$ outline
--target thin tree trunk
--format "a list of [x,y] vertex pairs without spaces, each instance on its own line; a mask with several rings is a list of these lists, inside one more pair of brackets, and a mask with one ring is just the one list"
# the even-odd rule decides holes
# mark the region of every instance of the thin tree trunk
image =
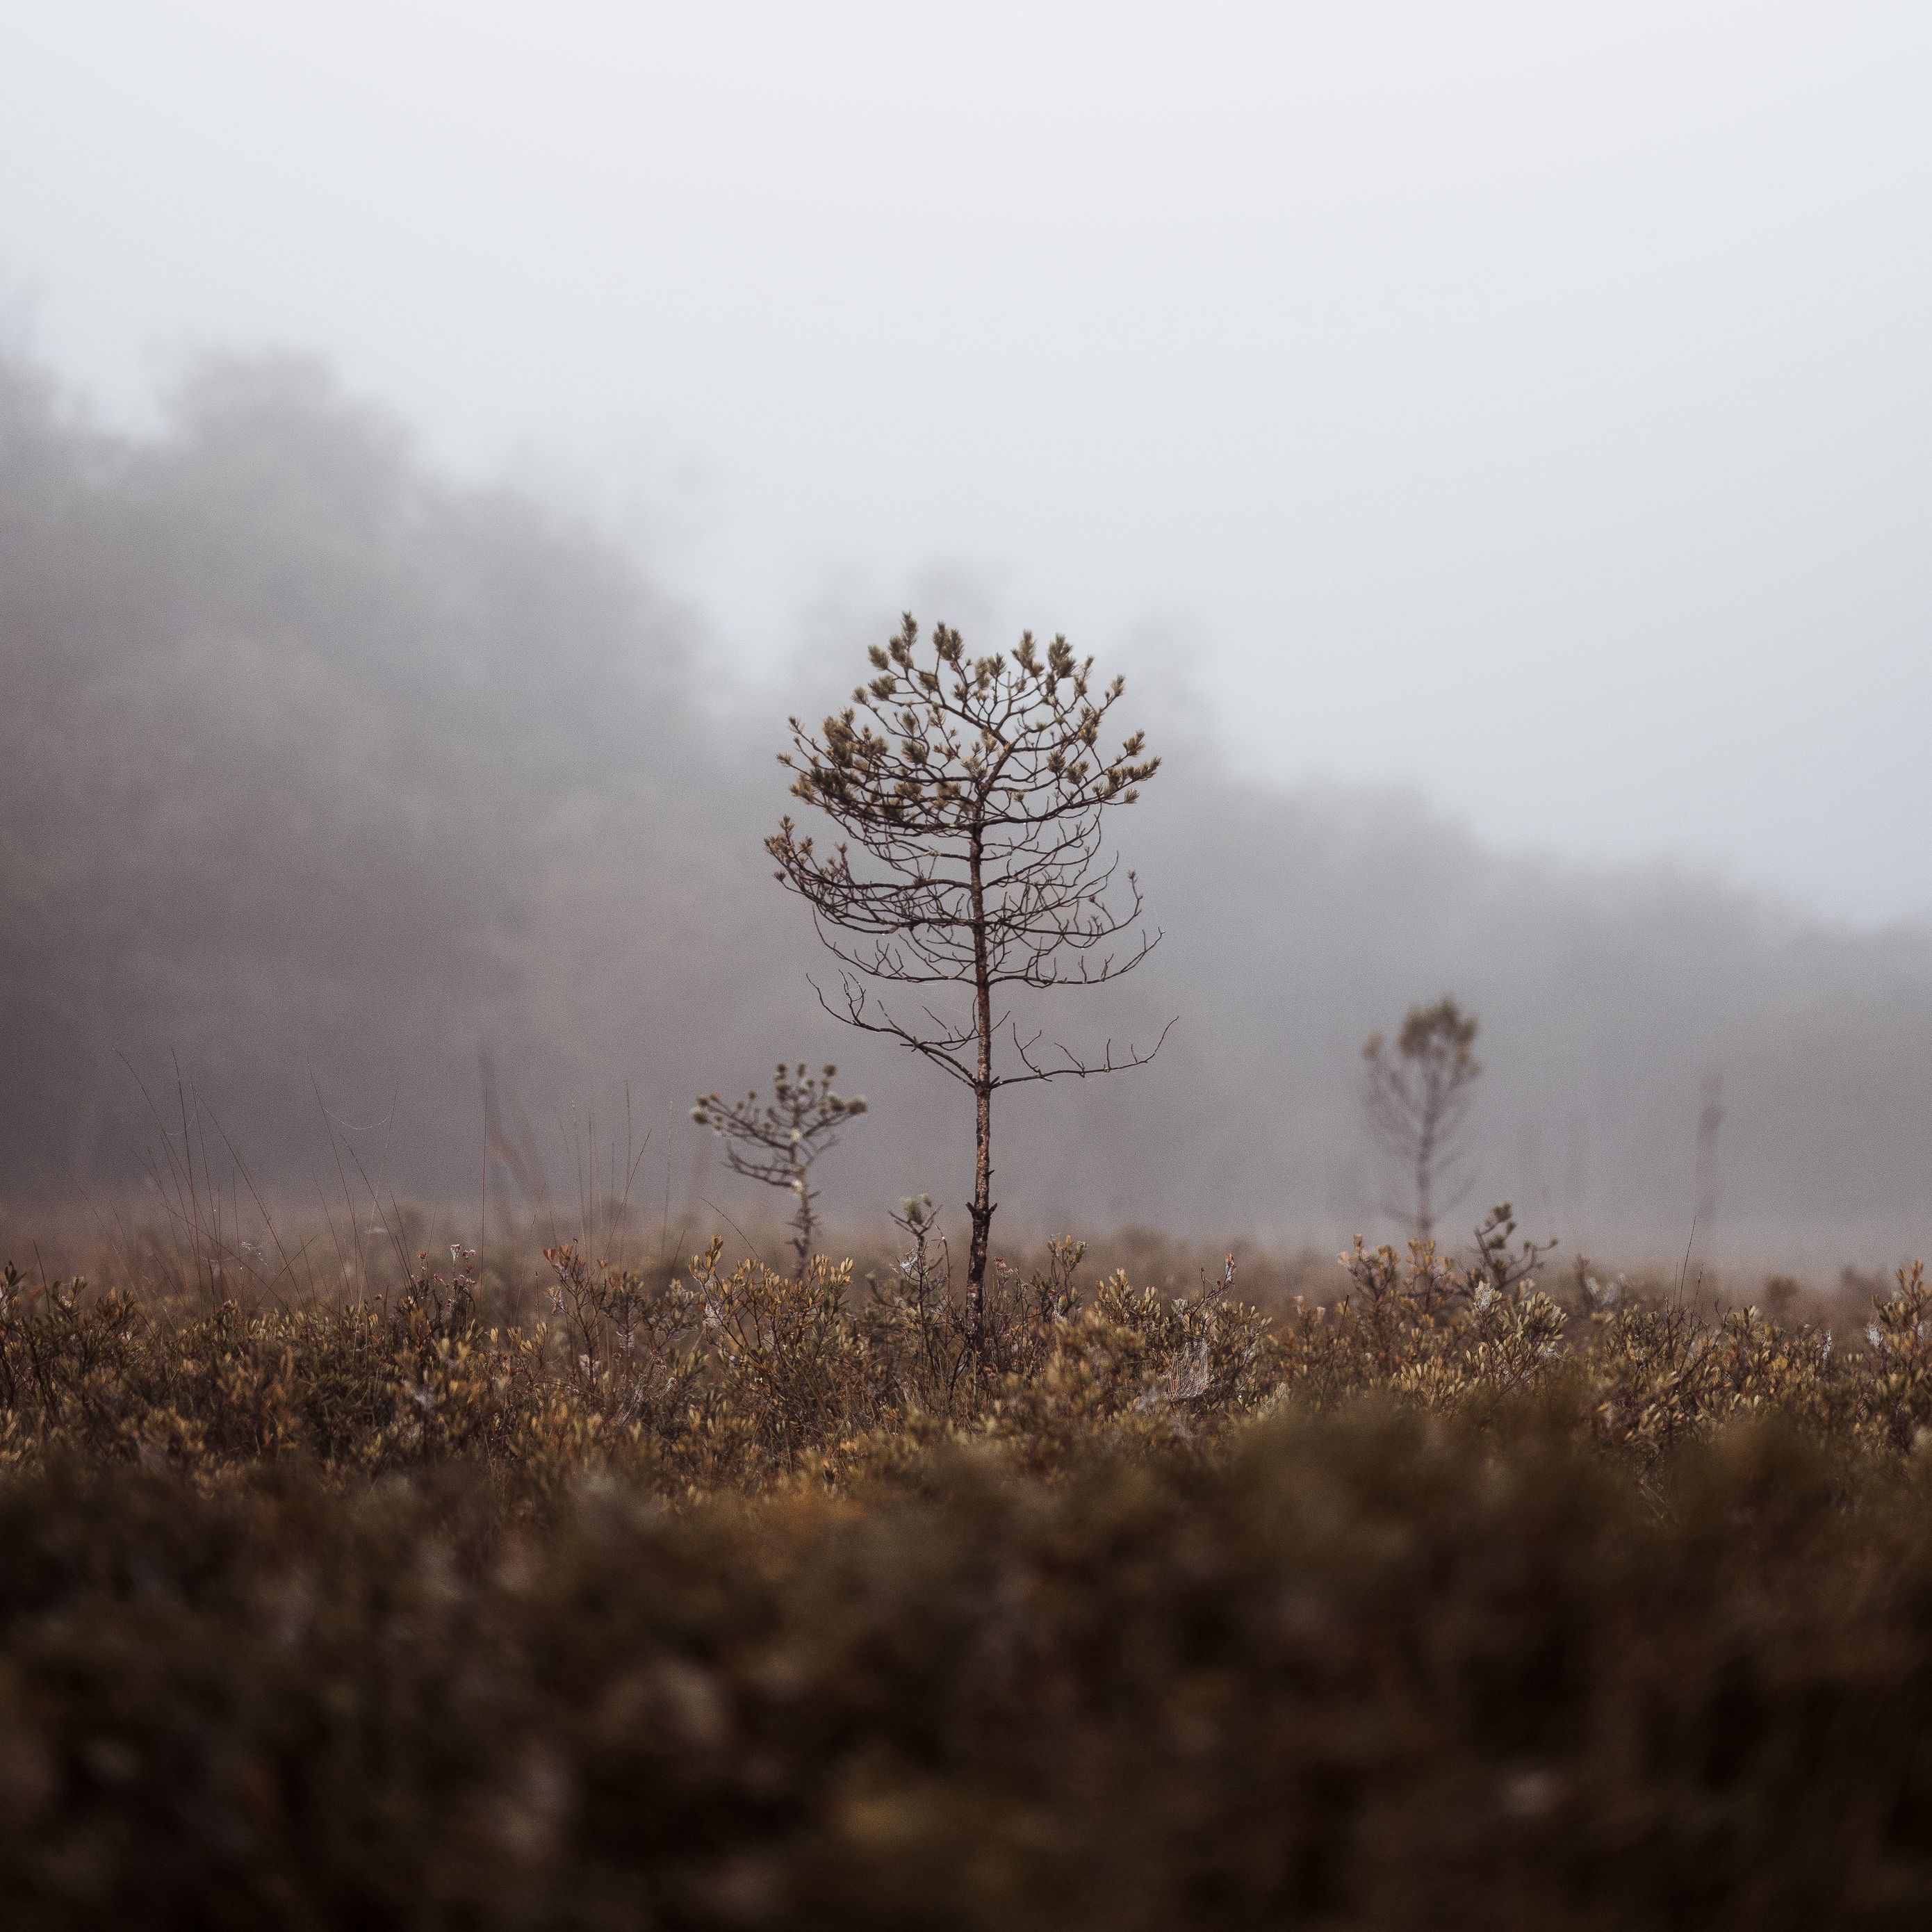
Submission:
[[1425,1076],[1416,1171],[1418,1189],[1418,1238],[1425,1241],[1432,1238],[1433,1226],[1433,1189],[1444,1097],[1436,1075],[1432,1071]]
[[968,1287],[968,1339],[976,1369],[983,1360],[985,1342],[985,1280],[988,1258],[990,1227],[995,1206],[991,1198],[991,1099],[993,1089],[990,972],[986,942],[981,830],[974,826],[968,854],[975,966],[975,1018],[977,1050],[974,1090],[976,1102],[976,1152],[974,1194],[969,1210],[971,1222]]
[[808,1274],[816,1226],[810,1192],[801,1190],[799,1195],[799,1207],[794,1218],[795,1231],[792,1242],[797,1258],[797,1279],[802,1284]]

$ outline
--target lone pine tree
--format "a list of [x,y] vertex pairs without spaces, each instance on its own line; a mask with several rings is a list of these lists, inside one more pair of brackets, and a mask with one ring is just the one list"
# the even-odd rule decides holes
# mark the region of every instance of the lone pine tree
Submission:
[[[845,1024],[898,1040],[972,1090],[975,1111],[975,1162],[968,1283],[968,1331],[976,1353],[983,1338],[984,1292],[992,1215],[992,1096],[1004,1087],[1109,1072],[1144,1064],[1160,1047],[1086,1059],[1023,1027],[1007,1001],[1014,992],[1102,984],[1132,970],[1160,939],[1138,928],[1143,900],[1133,872],[1116,892],[1118,860],[1102,855],[1100,821],[1108,806],[1131,803],[1158,767],[1136,732],[1110,757],[1099,751],[1102,729],[1124,685],[1118,676],[1096,694],[1090,668],[1058,636],[1042,655],[1029,632],[1011,654],[968,658],[958,632],[940,625],[924,652],[910,614],[895,638],[868,652],[874,674],[815,735],[792,718],[794,795],[826,813],[844,836],[826,851],[786,818],[766,844],[782,880],[810,905],[819,935],[841,965],[838,996],[820,1001]],[[890,1004],[876,982],[917,988],[904,1004]]]

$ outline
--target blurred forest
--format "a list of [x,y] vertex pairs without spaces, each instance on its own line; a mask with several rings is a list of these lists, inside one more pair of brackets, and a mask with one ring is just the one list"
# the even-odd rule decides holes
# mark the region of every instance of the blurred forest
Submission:
[[[809,923],[773,883],[759,841],[782,809],[785,711],[819,714],[850,689],[871,634],[808,667],[806,688],[739,705],[706,695],[724,671],[703,622],[591,524],[530,494],[458,485],[429,471],[397,422],[343,394],[326,370],[298,359],[210,361],[180,386],[154,434],[109,434],[37,366],[0,363],[0,660],[7,763],[0,869],[0,1198],[52,1202],[138,1188],[157,1133],[135,1075],[172,1112],[176,1063],[272,1198],[314,1198],[334,1118],[406,1193],[473,1201],[482,1160],[482,1057],[493,1063],[503,1111],[556,1162],[591,1114],[652,1136],[643,1191],[755,1208],[686,1114],[694,1094],[760,1082],[778,1054],[834,1057],[873,1106],[822,1174],[832,1222],[867,1222],[910,1190],[956,1204],[969,1175],[970,1114],[950,1084],[843,1034],[820,1014],[806,976],[821,968]],[[1484,1021],[1465,1222],[1498,1197],[1571,1248],[1677,1254],[1696,1214],[1700,1256],[1813,1267],[1890,1261],[1925,1240],[1932,1127],[1932,933],[1836,932],[1706,880],[1665,872],[1594,872],[1486,853],[1401,792],[1433,759],[1493,758],[1498,784],[1641,783],[1496,746],[1442,743],[1403,709],[1333,723],[1359,745],[1361,791],[1288,793],[1229,778],[1200,733],[1163,725],[1142,704],[1162,775],[1114,830],[1166,938],[1142,974],[1105,996],[1066,995],[1041,1017],[1076,1042],[1174,1033],[1148,1071],[1016,1102],[995,1150],[1005,1228],[1157,1224],[1175,1234],[1324,1244],[1390,1229],[1393,1181],[1362,1130],[1360,1041],[1417,1000],[1452,992]]]

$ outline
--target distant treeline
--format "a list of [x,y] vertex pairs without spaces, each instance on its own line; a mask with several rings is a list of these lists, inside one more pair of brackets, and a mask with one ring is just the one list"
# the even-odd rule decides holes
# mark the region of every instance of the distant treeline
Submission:
[[[836,1032],[806,983],[818,956],[808,926],[772,884],[758,839],[781,809],[784,712],[839,702],[872,638],[854,635],[790,698],[729,708],[698,698],[722,668],[704,625],[594,530],[525,494],[458,486],[426,470],[400,430],[300,361],[224,361],[202,368],[152,436],[106,433],[31,364],[0,367],[0,658],[8,760],[0,856],[0,1195],[135,1184],[155,1129],[124,1058],[172,1111],[175,1058],[266,1188],[298,1192],[328,1160],[324,1109],[360,1130],[392,1118],[390,1173],[406,1192],[464,1198],[480,1183],[479,1054],[494,1056],[504,1113],[554,1150],[557,1123],[620,1111],[627,1083],[655,1178],[683,1198],[725,1186],[683,1114],[695,1092],[742,1090],[782,1053],[836,1056],[874,1105],[824,1176],[835,1220],[916,1190],[959,1198],[970,1138],[953,1093]],[[1702,1202],[1700,1250],[1884,1260],[1923,1238],[1932,1149],[1932,938],[1825,932],[1706,884],[1660,874],[1588,874],[1487,855],[1400,798],[1436,760],[1478,755],[1398,706],[1333,724],[1360,747],[1360,795],[1285,795],[1223,776],[1211,743],[1156,732],[1162,778],[1118,829],[1166,936],[1154,961],[1111,1002],[1046,1016],[1082,1041],[1177,1028],[1155,1066],[1130,1079],[1018,1106],[998,1155],[1004,1226],[1152,1222],[1208,1234],[1336,1238],[1373,1224],[1390,1187],[1360,1129],[1358,1046],[1414,1001],[1451,991],[1483,1018],[1484,1075],[1468,1213],[1502,1196],[1570,1243],[1680,1250]],[[1549,763],[1499,761],[1498,783],[1625,784]],[[1724,1122],[1700,1178],[1694,1148],[1706,1081],[1721,1076]],[[1084,650],[1076,612],[1043,613]]]

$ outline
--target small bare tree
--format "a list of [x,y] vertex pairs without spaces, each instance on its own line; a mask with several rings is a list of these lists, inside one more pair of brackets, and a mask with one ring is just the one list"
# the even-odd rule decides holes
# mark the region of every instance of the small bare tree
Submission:
[[1413,1181],[1415,1206],[1408,1219],[1418,1239],[1430,1239],[1437,1214],[1450,1204],[1436,1199],[1439,1184],[1466,1148],[1465,1128],[1481,1066],[1470,1052],[1479,1030],[1476,1017],[1463,1014],[1455,1000],[1446,996],[1433,1005],[1412,1006],[1391,1048],[1380,1031],[1370,1034],[1362,1050],[1366,1070],[1364,1101],[1370,1131],[1383,1150],[1402,1163]]
[[[1004,1003],[1012,991],[1102,984],[1133,969],[1159,940],[1142,932],[1114,948],[1139,920],[1143,901],[1133,872],[1114,895],[1117,860],[1102,857],[1100,826],[1106,807],[1132,802],[1158,766],[1136,732],[1108,757],[1097,747],[1124,680],[1094,692],[1090,666],[1058,636],[1042,656],[1029,632],[1012,654],[968,658],[958,632],[940,625],[923,652],[910,615],[889,644],[869,651],[874,676],[814,735],[792,719],[794,794],[829,814],[844,837],[823,852],[787,818],[767,844],[782,880],[810,905],[819,935],[842,966],[838,998],[820,1001],[845,1024],[899,1040],[973,1091],[975,1111],[975,1166],[967,1294],[969,1338],[981,1353],[992,1200],[992,1099],[1004,1086],[1110,1072],[1144,1063],[1158,1048],[1086,1059],[1022,1028]],[[890,1006],[868,980],[916,988],[910,1006]],[[959,988],[958,1003],[946,1005],[944,988]]]
[[735,1172],[789,1192],[794,1197],[793,1246],[797,1257],[798,1279],[806,1279],[818,1225],[815,1208],[818,1193],[809,1184],[810,1168],[818,1157],[837,1144],[838,1128],[868,1110],[863,1096],[842,1097],[832,1090],[837,1066],[827,1063],[815,1076],[802,1061],[790,1070],[782,1060],[776,1065],[772,1101],[762,1106],[754,1089],[742,1102],[724,1103],[717,1092],[700,1096],[690,1116],[699,1126],[709,1125],[725,1141],[727,1162]]

